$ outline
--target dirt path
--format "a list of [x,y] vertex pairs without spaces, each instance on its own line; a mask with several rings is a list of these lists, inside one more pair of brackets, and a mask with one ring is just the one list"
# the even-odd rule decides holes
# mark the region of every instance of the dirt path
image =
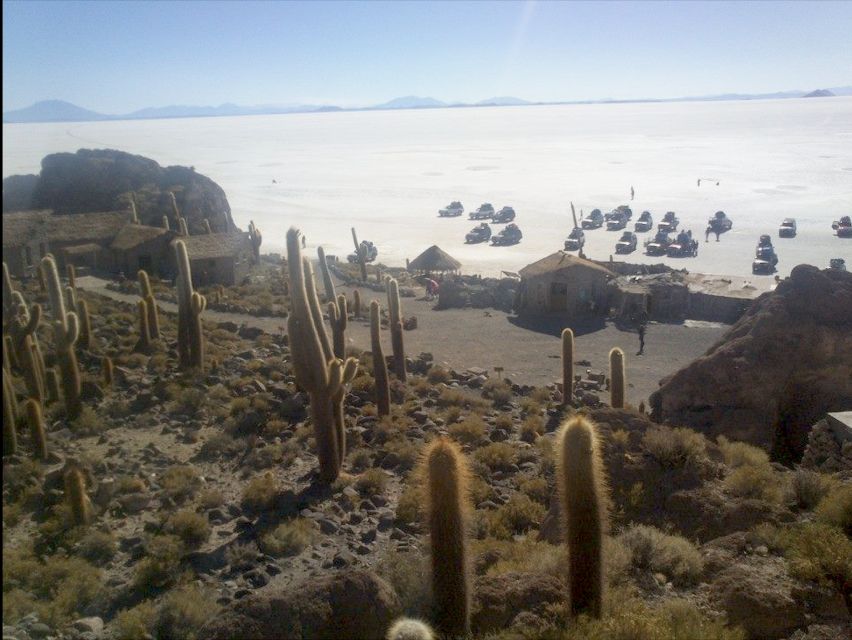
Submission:
[[[526,326],[514,316],[497,310],[459,309],[433,311],[433,303],[421,299],[403,298],[402,303],[404,316],[417,316],[418,329],[405,332],[406,352],[411,355],[429,351],[441,365],[460,370],[476,367],[492,371],[494,367],[504,367],[503,375],[519,383],[542,385],[557,381],[561,375],[560,324],[543,322]],[[574,327],[576,360],[588,360],[592,369],[607,371],[609,350],[615,346],[621,347],[627,355],[628,401],[636,405],[657,388],[660,380],[700,356],[723,335],[728,326],[714,323],[689,322],[682,324],[650,324],[647,331],[645,354],[637,357],[638,337],[634,331],[621,329],[608,321],[597,326]],[[207,310],[203,317],[210,322],[233,322],[259,328],[272,333],[280,332],[287,322],[281,318],[259,318],[247,315]],[[77,278],[78,287],[133,304],[139,298],[105,289],[106,281],[91,277]],[[369,322],[359,319],[350,322],[347,337],[348,343],[361,348],[369,348]],[[365,308],[373,298],[387,307],[386,295],[361,289]],[[160,309],[176,314],[176,304],[158,301]],[[351,298],[353,287],[337,286]],[[386,352],[390,350],[389,334],[386,340]],[[577,374],[587,367],[577,366]]]

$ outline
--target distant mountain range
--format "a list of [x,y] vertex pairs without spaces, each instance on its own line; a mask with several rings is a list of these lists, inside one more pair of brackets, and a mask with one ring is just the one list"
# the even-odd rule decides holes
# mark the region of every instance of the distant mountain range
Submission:
[[188,106],[178,105],[144,108],[128,114],[112,115],[98,113],[61,100],[42,101],[22,109],[3,112],[3,123],[71,122],[194,117],[210,117],[346,111],[450,108],[493,106],[512,106],[554,104],[578,104],[740,100],[846,96],[852,95],[852,85],[808,92],[799,90],[762,94],[725,94],[706,96],[663,99],[601,100],[550,102],[532,102],[510,96],[496,97],[473,103],[447,103],[430,97],[408,96],[400,97],[378,105],[356,108],[347,108],[331,105],[270,105],[244,106],[228,103],[217,106]]

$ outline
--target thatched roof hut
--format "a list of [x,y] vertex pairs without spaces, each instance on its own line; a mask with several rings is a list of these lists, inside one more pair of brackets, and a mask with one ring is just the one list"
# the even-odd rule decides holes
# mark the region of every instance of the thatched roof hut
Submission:
[[433,245],[422,253],[409,263],[408,267],[409,271],[430,273],[435,272],[457,272],[461,267],[461,263],[445,252],[436,245]]

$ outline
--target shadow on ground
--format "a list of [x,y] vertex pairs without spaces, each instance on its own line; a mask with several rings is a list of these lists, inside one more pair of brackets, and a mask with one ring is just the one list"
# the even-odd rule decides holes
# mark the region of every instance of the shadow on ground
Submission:
[[509,323],[520,328],[536,332],[559,337],[564,328],[569,327],[573,330],[575,336],[580,336],[598,331],[606,327],[606,322],[603,317],[595,318],[586,318],[579,320],[569,320],[561,317],[525,316],[509,316],[507,319]]

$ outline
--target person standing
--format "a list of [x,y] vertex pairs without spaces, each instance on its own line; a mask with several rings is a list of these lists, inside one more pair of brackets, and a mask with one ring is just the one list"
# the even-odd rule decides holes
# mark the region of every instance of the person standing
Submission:
[[635,194],[633,186],[631,186],[630,190],[631,198],[631,202],[634,198],[634,196]]
[[643,355],[645,343],[645,337],[648,320],[648,313],[643,309],[636,315],[637,331],[640,341],[639,350],[636,355]]

